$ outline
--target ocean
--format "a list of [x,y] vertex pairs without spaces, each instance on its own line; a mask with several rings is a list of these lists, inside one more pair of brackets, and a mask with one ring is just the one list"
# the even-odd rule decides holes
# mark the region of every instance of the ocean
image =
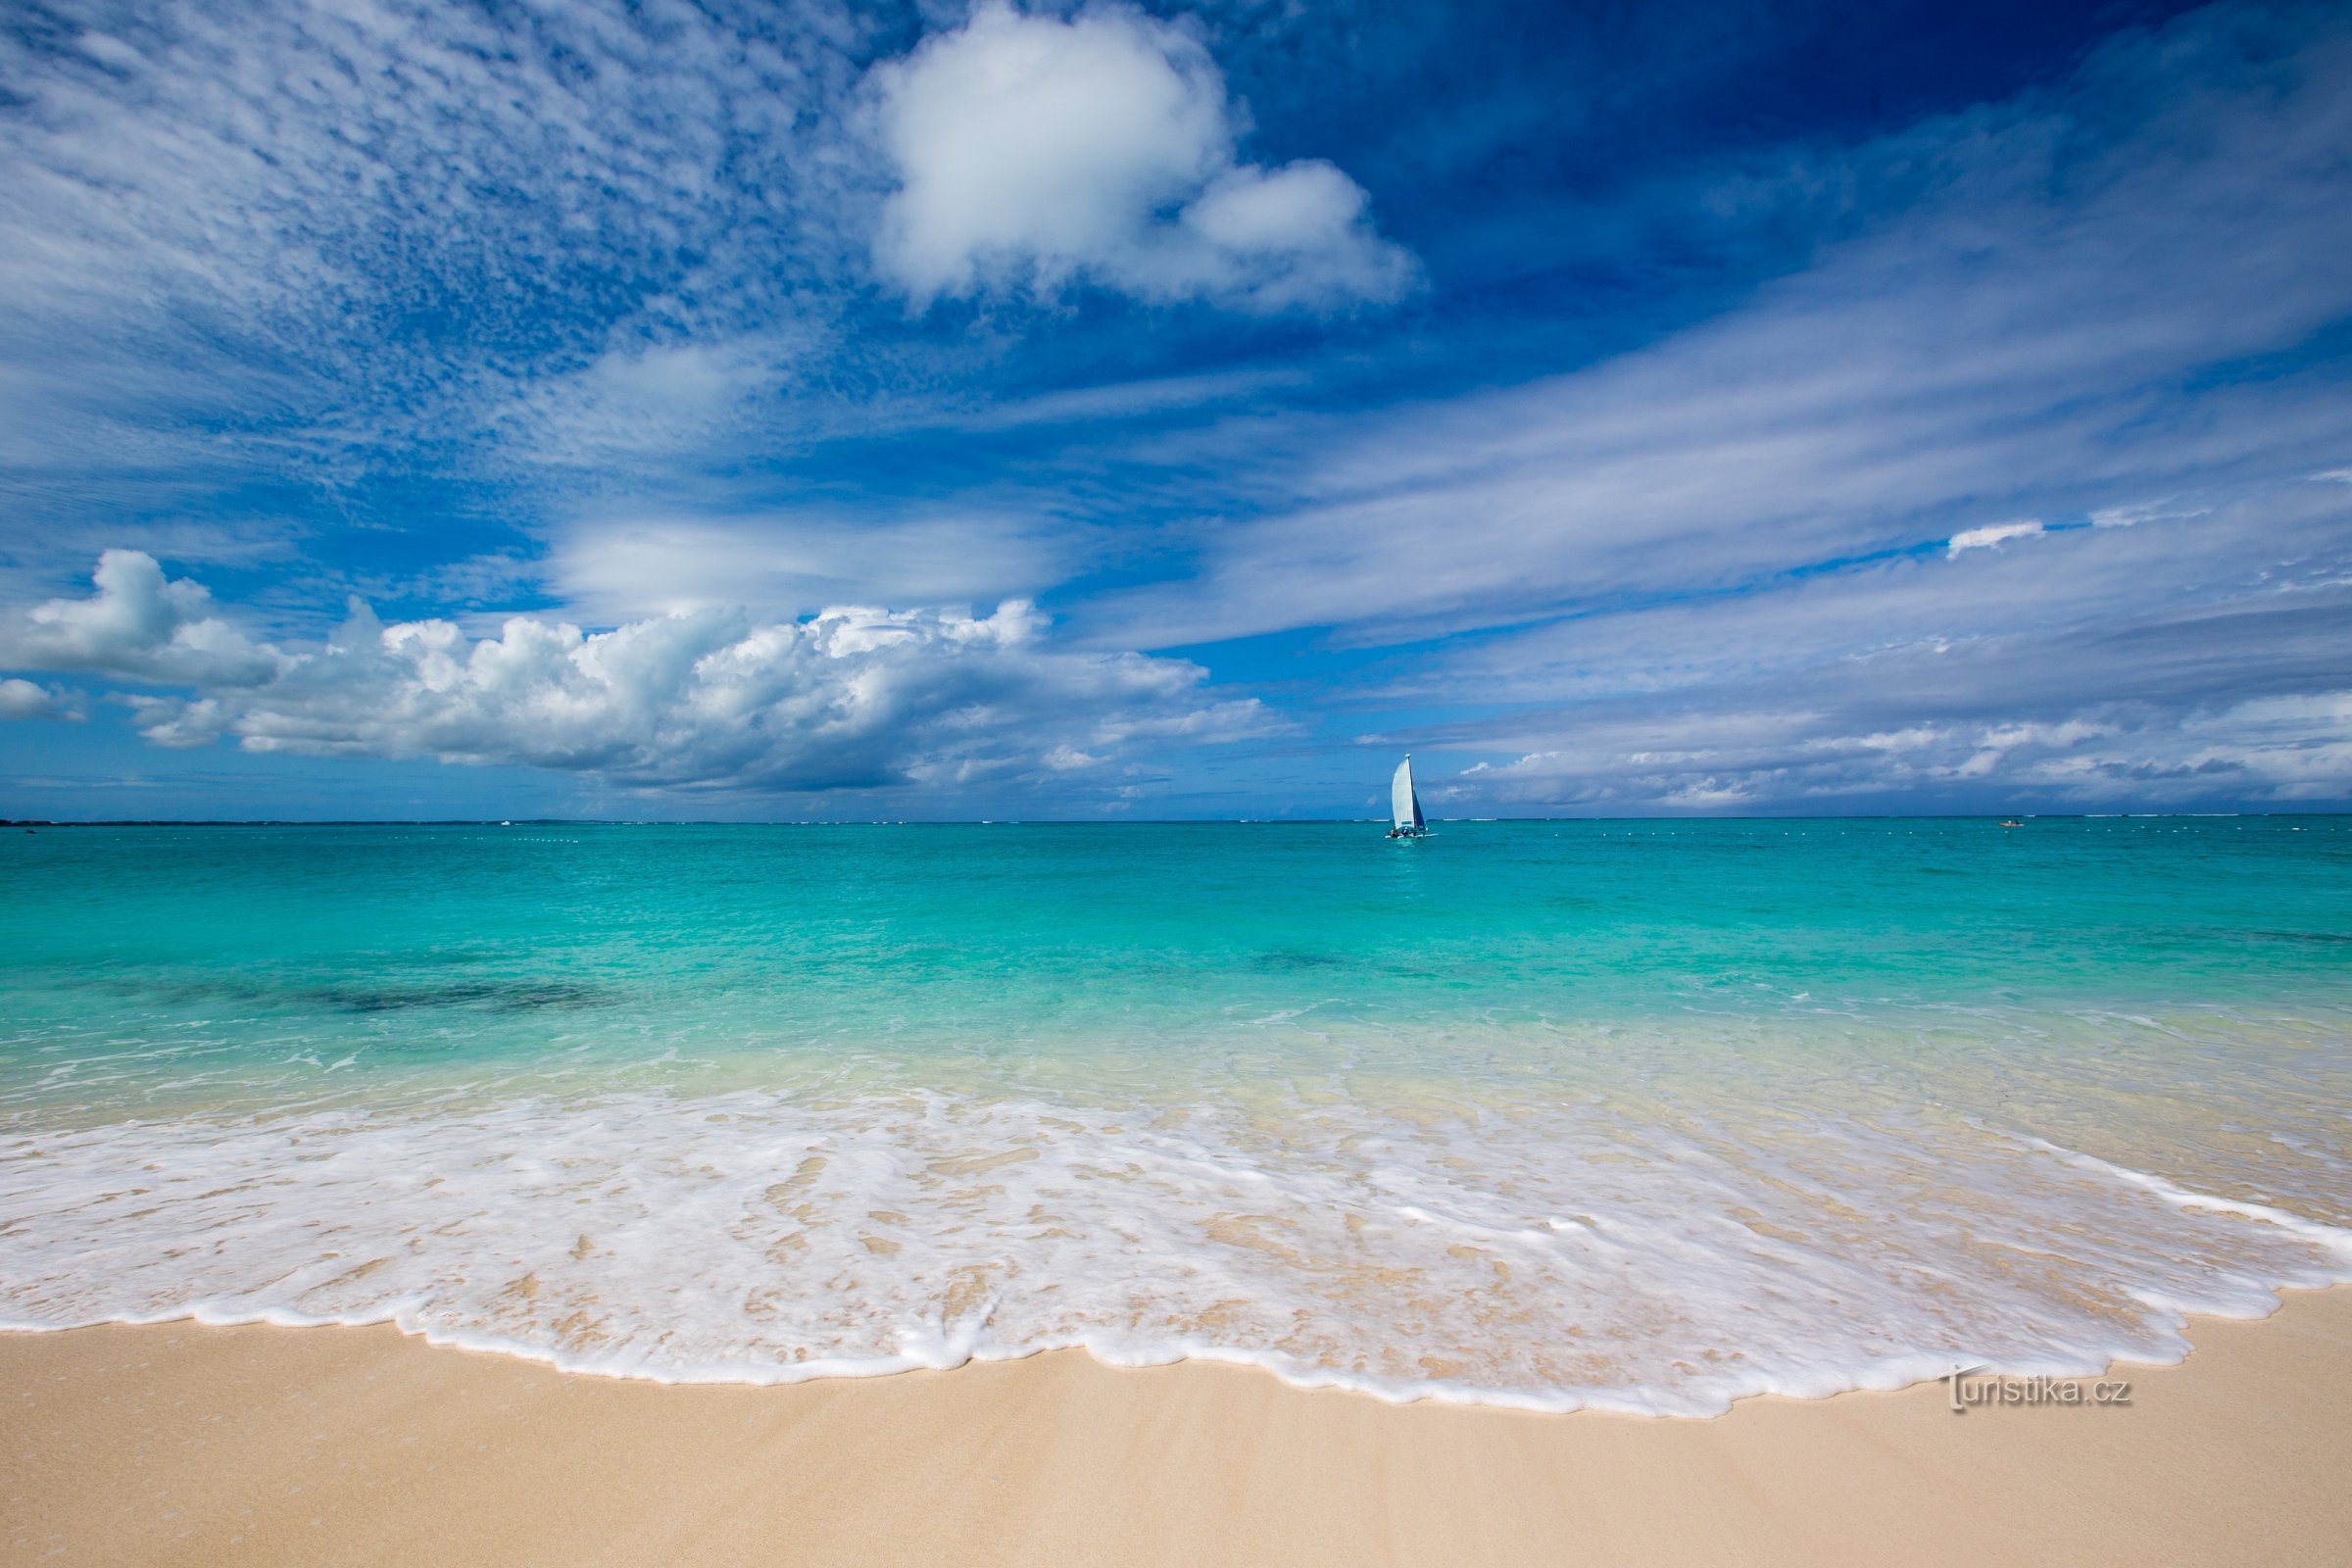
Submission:
[[867,1374],[1078,1346],[1119,1365],[1202,1357],[1254,1363],[1295,1384],[1536,1408],[1711,1414],[1743,1395],[1894,1387],[1968,1366],[2064,1374],[2182,1355],[2184,1313],[2263,1314],[2279,1289],[2352,1279],[2352,818],[1439,822],[1428,841],[1390,843],[1376,824],[84,827],[0,833],[0,1325],[33,1330],[104,1321],[373,1323],[602,1374],[753,1383]]

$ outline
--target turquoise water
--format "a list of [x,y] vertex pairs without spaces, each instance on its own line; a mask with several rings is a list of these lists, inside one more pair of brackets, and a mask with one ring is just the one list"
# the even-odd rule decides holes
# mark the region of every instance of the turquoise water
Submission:
[[1387,1394],[1702,1411],[1741,1393],[1902,1382],[1970,1358],[2034,1369],[2178,1351],[2181,1310],[2261,1311],[2274,1285],[2351,1277],[2352,819],[1442,823],[1432,840],[1396,845],[1364,824],[93,828],[8,834],[0,849],[0,1318],[28,1325],[162,1315],[399,1321],[421,1332],[637,1375],[756,1379],[888,1369],[1077,1343],[1121,1361],[1213,1354]]

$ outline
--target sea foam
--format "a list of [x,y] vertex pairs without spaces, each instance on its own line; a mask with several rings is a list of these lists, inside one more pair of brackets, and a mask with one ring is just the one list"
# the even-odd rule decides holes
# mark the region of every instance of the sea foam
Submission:
[[1817,1109],[1800,1131],[1788,1117],[1630,1119],[1604,1103],[1477,1106],[1413,1102],[1103,1103],[913,1091],[813,1095],[741,1091],[137,1122],[13,1138],[0,1151],[0,1318],[19,1329],[172,1318],[290,1324],[391,1322],[433,1341],[530,1355],[577,1371],[672,1381],[779,1382],[943,1367],[1076,1345],[1122,1366],[1197,1357],[1254,1363],[1297,1385],[1525,1407],[1707,1415],[1745,1395],[1896,1387],[1969,1364],[2062,1374],[2181,1355],[2183,1311],[2262,1315],[2279,1288],[2352,1280],[2352,1231],[2260,1203],[2219,1198],[2037,1140],[1933,1113]]

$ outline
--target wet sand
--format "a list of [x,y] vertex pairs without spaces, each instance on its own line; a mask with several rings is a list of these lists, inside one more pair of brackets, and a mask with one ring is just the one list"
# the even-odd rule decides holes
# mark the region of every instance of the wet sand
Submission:
[[2193,1355],[2180,1368],[2115,1367],[2132,1386],[2129,1406],[1994,1405],[1955,1416],[1945,1385],[1811,1401],[1753,1398],[1718,1420],[1536,1415],[1295,1391],[1254,1370],[1203,1364],[1118,1371],[1072,1351],[958,1370],[766,1389],[662,1386],[565,1375],[523,1361],[431,1347],[391,1330],[165,1325],[0,1335],[0,1557],[11,1563],[1636,1564],[2013,1563],[2343,1564],[2352,1550],[2352,1287],[2296,1295],[2269,1321],[2196,1320]]

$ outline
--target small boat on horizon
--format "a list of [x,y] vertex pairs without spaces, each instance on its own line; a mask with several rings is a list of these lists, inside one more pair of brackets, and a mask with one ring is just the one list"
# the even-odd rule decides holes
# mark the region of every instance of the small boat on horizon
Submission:
[[1391,839],[1409,839],[1427,836],[1427,830],[1411,772],[1409,753],[1394,773],[1392,784],[1392,811],[1393,825],[1387,836]]

